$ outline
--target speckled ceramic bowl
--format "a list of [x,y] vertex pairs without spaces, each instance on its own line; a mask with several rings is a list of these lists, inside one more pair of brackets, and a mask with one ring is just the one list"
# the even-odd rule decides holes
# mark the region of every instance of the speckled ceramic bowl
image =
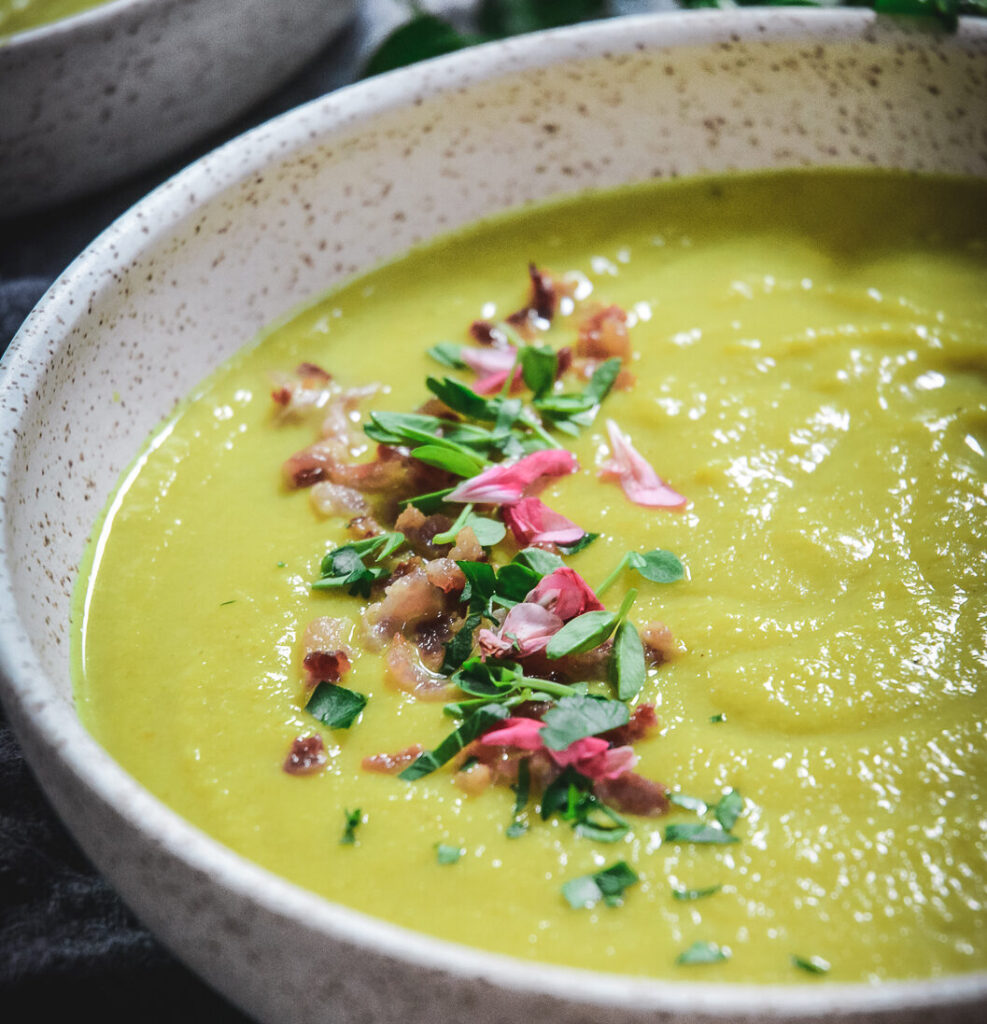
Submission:
[[73,710],[68,658],[69,604],[76,568],[95,519],[143,435],[203,376],[264,325],[339,280],[436,233],[508,206],[593,186],[711,170],[821,164],[872,165],[987,176],[987,24],[968,23],[954,36],[917,23],[891,24],[864,12],[747,11],[615,21],[470,51],[354,86],[279,119],[197,162],[129,212],[72,265],[34,312],[5,359],[0,404],[3,521],[0,620],[5,705],[46,792],[89,854],[143,919],[178,954],[232,1000],[265,1021],[403,1022],[543,1020],[552,1024],[793,1020],[881,1021],[982,1020],[987,1012],[987,974],[875,986],[736,987],[647,981],[532,965],[419,936],[321,900],[247,863],[180,820],[126,775],[82,728]]
[[0,39],[0,218],[23,213],[103,187],[148,167],[206,135],[274,89],[320,49],[352,12],[351,0],[112,0],[75,16]]

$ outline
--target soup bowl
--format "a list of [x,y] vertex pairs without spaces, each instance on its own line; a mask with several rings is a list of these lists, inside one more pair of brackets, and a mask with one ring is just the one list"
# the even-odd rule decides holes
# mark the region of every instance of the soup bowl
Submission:
[[3,217],[20,214],[94,191],[143,170],[205,136],[265,96],[305,63],[342,27],[352,10],[351,0],[235,0],[106,0],[77,14],[0,38],[0,209]]
[[204,158],[155,191],[108,230],[59,279],[32,314],[5,357],[0,402],[3,519],[0,624],[4,704],[44,790],[90,857],[161,940],[227,997],[260,1020],[422,1022],[444,1019],[492,1022],[534,1017],[555,1022],[832,1020],[857,1021],[981,1020],[987,1007],[987,973],[869,985],[718,986],[631,978],[524,962],[416,934],[316,897],[248,862],[180,819],[126,774],[83,728],[73,707],[68,622],[77,567],[105,502],[145,436],[200,379],[264,327],[333,285],[422,241],[498,211],[580,190],[703,172],[823,165],[868,166],[987,176],[987,25],[963,21],[954,35],[922,23],[888,21],[862,11],[745,11],[621,19],[470,50],[347,88],[266,124]]

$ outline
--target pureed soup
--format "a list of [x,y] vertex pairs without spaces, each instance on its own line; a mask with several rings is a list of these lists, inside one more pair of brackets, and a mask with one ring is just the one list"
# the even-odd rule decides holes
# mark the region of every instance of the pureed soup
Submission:
[[984,969],[985,955],[985,603],[987,463],[987,185],[897,174],[815,170],[676,182],[581,198],[492,221],[414,252],[341,288],[224,365],[148,443],[112,502],[78,589],[75,623],[76,701],[88,727],[122,765],[176,811],[247,857],[326,897],[419,931],[527,959],[644,976],[731,982],[872,981]]
[[0,0],[0,38],[55,22],[109,2],[109,0]]

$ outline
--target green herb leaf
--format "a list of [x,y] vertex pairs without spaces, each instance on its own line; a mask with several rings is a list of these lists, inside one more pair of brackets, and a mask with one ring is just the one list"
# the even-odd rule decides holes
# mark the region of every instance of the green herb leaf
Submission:
[[441,364],[454,369],[465,369],[467,365],[461,355],[463,346],[448,342],[442,342],[426,350],[427,354]]
[[360,693],[346,689],[338,684],[322,681],[315,688],[306,705],[306,710],[317,719],[330,728],[349,728],[359,715],[367,703],[367,697]]
[[[426,381],[426,385],[446,406],[470,419],[495,422],[501,418],[502,408],[502,400],[483,397],[461,382],[449,377],[440,380],[430,377]],[[508,407],[520,413],[521,404],[516,402]]]
[[451,487],[421,495],[398,502],[403,508],[411,504],[427,515],[431,514],[439,510],[445,502],[445,498],[454,488]]
[[461,560],[457,560],[456,564],[463,571],[467,581],[461,596],[462,601],[468,602],[470,611],[482,613],[488,610],[490,598],[494,595],[496,588],[496,574],[490,563]]
[[682,824],[672,824],[665,827],[665,842],[680,842],[698,844],[730,844],[740,842],[737,837],[715,826],[700,824],[686,823]]
[[420,461],[437,468],[443,469],[460,477],[469,478],[478,474],[485,468],[485,463],[465,450],[460,450],[442,445],[432,444],[413,448],[410,454]]
[[477,613],[472,613],[467,617],[462,626],[445,646],[445,652],[440,671],[443,675],[450,675],[458,670],[471,655],[474,643],[474,630],[481,624],[482,616]]
[[398,777],[407,781],[414,781],[435,771],[453,757],[469,743],[498,723],[509,717],[509,712],[498,704],[493,704],[480,707],[465,719],[461,726],[443,740],[434,750],[424,752],[409,766],[400,773]]
[[555,380],[557,369],[557,355],[553,349],[542,346],[526,346],[520,350],[520,358],[523,382],[533,391],[536,400],[544,395],[552,386]]
[[791,961],[794,966],[802,970],[815,975],[820,975],[828,973],[831,968],[830,963],[821,957],[817,956],[812,956],[807,958],[796,955],[791,955]]
[[584,395],[593,405],[599,405],[609,393],[622,367],[622,359],[614,357],[606,360],[596,368],[584,391]]
[[497,36],[506,36],[572,24],[582,20],[602,17],[609,12],[608,0],[483,0],[479,10],[479,24],[483,30]]
[[642,553],[634,551],[629,553],[628,564],[648,580],[659,583],[668,583],[678,581],[684,577],[684,568],[677,556],[666,550],[657,549]]
[[714,810],[715,817],[721,826],[727,831],[731,831],[744,808],[744,800],[736,790],[732,789],[721,797]]
[[571,907],[578,909],[591,907],[602,899],[608,906],[618,906],[622,904],[625,890],[639,881],[638,876],[624,861],[619,861],[609,867],[595,873],[570,880],[563,884],[561,892]]
[[565,563],[562,558],[550,552],[537,548],[524,548],[514,558],[511,564],[518,564],[526,567],[538,574],[539,579],[549,574],[559,568],[565,567]]
[[431,14],[420,13],[388,35],[368,60],[363,71],[363,77],[369,77],[423,60],[450,53],[470,45],[480,40],[460,34],[447,22]]
[[709,722],[715,724],[723,723],[727,721],[727,716],[723,713],[718,713],[711,716],[710,715]]
[[668,794],[668,798],[670,802],[685,809],[691,810],[699,814],[704,814],[707,810],[707,803],[699,798],[692,797],[682,793],[676,792]]
[[451,845],[439,842],[435,844],[437,862],[441,865],[448,865],[453,864],[459,861],[465,852],[461,847]]
[[517,783],[512,787],[516,795],[512,821],[505,831],[508,838],[517,838],[526,833],[528,829],[527,823],[522,820],[522,815],[527,805],[530,792],[530,764],[528,758],[523,758],[518,762]]
[[697,941],[677,957],[676,963],[680,965],[690,965],[709,964],[723,961],[729,959],[729,954],[715,943],[706,941]]
[[622,701],[629,701],[639,693],[646,679],[646,671],[643,645],[636,627],[626,620],[621,623],[616,632],[610,665],[612,681],[617,690],[618,698]]
[[571,654],[579,654],[595,648],[607,640],[619,621],[619,616],[606,611],[590,611],[570,620],[557,633],[552,636],[546,648],[546,654],[552,660]]
[[344,810],[344,831],[339,841],[341,845],[353,845],[356,843],[355,834],[355,830],[362,822],[362,811],[358,808],[353,811]]
[[496,580],[496,594],[514,603],[522,602],[530,591],[536,587],[542,576],[532,569],[517,562],[512,562],[502,567],[497,573]]
[[719,892],[723,886],[718,884],[710,887],[694,889],[672,889],[673,898],[678,901],[692,901],[708,897]]
[[626,724],[629,720],[629,711],[625,703],[589,696],[562,697],[545,715],[543,719],[545,726],[540,733],[543,743],[552,750],[564,750],[576,740],[595,735]]

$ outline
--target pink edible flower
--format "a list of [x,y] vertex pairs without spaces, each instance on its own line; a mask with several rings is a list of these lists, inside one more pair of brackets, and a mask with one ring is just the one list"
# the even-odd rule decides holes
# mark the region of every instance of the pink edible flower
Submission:
[[557,766],[564,768],[570,766],[586,777],[595,780],[614,779],[630,770],[637,763],[638,757],[629,745],[610,749],[608,742],[600,737],[586,737],[573,741],[565,750],[559,751],[544,746],[541,737],[541,731],[545,726],[545,722],[523,718],[508,718],[502,726],[483,735],[480,741],[487,745],[512,747],[522,750],[534,751],[544,749]]
[[548,507],[536,497],[527,497],[504,509],[504,521],[511,530],[519,544],[526,546],[536,543],[574,544],[585,535],[585,531],[566,517]]
[[477,640],[482,656],[502,657],[508,654],[522,658],[545,650],[551,638],[562,628],[563,620],[553,611],[539,604],[522,602],[510,609],[497,633],[485,628],[478,631]]
[[576,571],[568,567],[561,567],[544,577],[525,597],[525,603],[531,603],[549,609],[564,622],[590,611],[601,611],[605,609],[592,589]]
[[573,454],[565,449],[547,449],[534,452],[511,464],[499,464],[486,469],[476,476],[463,481],[445,499],[450,502],[509,505],[519,502],[528,490],[543,483],[545,477],[562,476],[575,472],[579,466]]
[[479,376],[472,388],[477,393],[483,395],[498,393],[503,387],[509,374],[512,376],[511,391],[518,389],[522,382],[522,371],[517,359],[518,351],[513,345],[500,348],[462,348],[460,357]]
[[600,476],[605,480],[618,479],[628,499],[641,506],[680,509],[686,505],[688,500],[659,478],[652,466],[633,447],[628,436],[622,433],[614,421],[607,419],[607,426],[613,457],[601,467]]

